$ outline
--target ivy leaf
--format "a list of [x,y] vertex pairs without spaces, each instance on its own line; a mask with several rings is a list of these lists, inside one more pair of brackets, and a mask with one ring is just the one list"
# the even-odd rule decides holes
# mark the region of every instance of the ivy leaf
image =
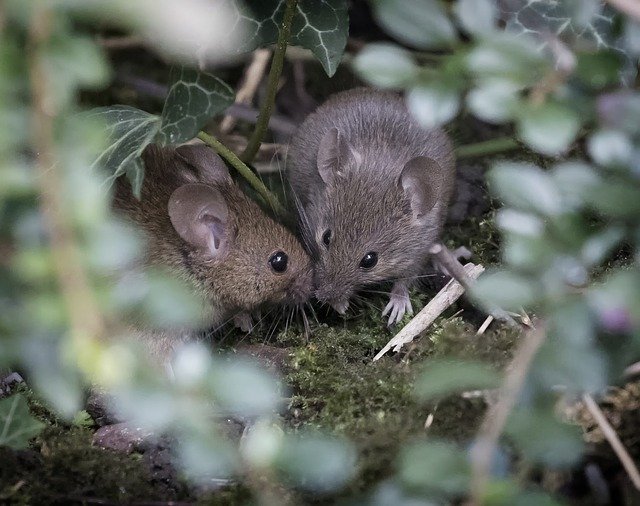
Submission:
[[[319,61],[328,75],[332,76],[335,72],[344,52],[348,33],[348,16],[346,0],[299,0],[292,24],[290,44],[304,47],[310,50]],[[256,0],[249,2],[249,8],[244,7],[231,0],[237,16],[237,23],[245,32],[245,42],[238,48],[240,52],[248,52],[258,47],[274,44],[277,40],[286,4],[285,0]]]
[[159,117],[129,106],[115,106],[95,109],[88,114],[101,120],[107,127],[109,141],[104,149],[95,161],[93,165],[101,164],[110,174],[112,180],[126,173],[130,181],[134,182],[134,194],[139,195],[142,177],[142,165],[140,157],[146,146],[150,144],[156,136],[159,130],[161,122]]
[[400,87],[409,83],[418,75],[419,69],[415,62],[411,53],[394,44],[384,43],[373,43],[368,45],[356,56],[354,63],[354,68],[362,78],[377,87],[388,88]]
[[172,84],[167,95],[161,117],[161,126],[156,140],[162,144],[178,144],[192,139],[211,117],[224,110],[233,103],[234,93],[230,86],[218,78],[208,73],[203,73],[184,67],[173,67],[171,73]]
[[435,0],[377,0],[374,4],[374,14],[379,24],[394,37],[407,45],[420,49],[431,49],[449,46],[456,40],[456,33],[452,23],[440,4]]
[[518,119],[517,130],[521,139],[533,149],[543,154],[550,155],[557,155],[565,151],[576,136],[580,127],[580,117],[571,109],[558,103],[546,103],[538,106],[525,108]]
[[8,398],[0,400],[0,446],[7,446],[14,449],[18,449],[25,448],[28,444],[29,440],[39,434],[45,425],[30,414],[28,404],[25,398],[20,394],[16,394]]

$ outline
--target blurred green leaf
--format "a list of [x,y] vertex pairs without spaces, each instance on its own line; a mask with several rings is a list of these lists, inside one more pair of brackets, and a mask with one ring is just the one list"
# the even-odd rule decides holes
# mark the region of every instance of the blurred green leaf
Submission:
[[563,211],[563,203],[560,194],[553,180],[548,173],[531,164],[523,163],[512,163],[504,162],[496,165],[488,174],[488,179],[491,190],[505,203],[517,209],[524,211],[531,211],[550,216],[557,215]]
[[588,141],[588,147],[590,155],[596,163],[605,166],[615,166],[624,165],[630,162],[633,152],[634,147],[630,138],[624,133],[616,130],[608,129],[602,129],[592,134]]
[[412,491],[441,494],[448,496],[459,496],[465,493],[469,488],[470,471],[465,452],[452,443],[432,440],[428,442],[416,442],[403,448],[400,454],[399,463],[399,476],[402,483]]
[[408,93],[406,99],[409,109],[415,119],[426,129],[435,128],[448,122],[456,116],[459,110],[460,104],[460,99],[455,89],[448,89],[442,86],[428,86],[425,85],[412,88]]
[[625,237],[625,230],[621,227],[612,225],[606,228],[600,233],[592,235],[584,244],[582,248],[581,255],[582,259],[588,266],[592,267],[597,265],[604,261],[615,249]]
[[544,223],[539,217],[532,214],[526,213],[510,208],[505,208],[500,210],[496,216],[496,223],[501,230],[515,234],[532,237],[538,239],[544,229]]
[[505,310],[516,311],[533,303],[537,297],[537,291],[533,281],[515,273],[507,271],[491,271],[487,270],[478,280],[471,289],[471,293],[478,302],[485,307],[499,307]]
[[519,86],[508,80],[495,78],[485,80],[479,86],[471,90],[467,96],[467,104],[472,113],[480,119],[492,123],[502,123],[512,118],[519,104],[519,99],[518,94],[520,90]]
[[379,485],[367,503],[368,506],[387,506],[391,505],[396,506],[437,506],[439,503],[429,498],[421,497],[414,494],[408,494],[398,483],[390,481],[386,481]]
[[480,36],[494,30],[498,16],[497,6],[494,0],[458,0],[454,8],[455,13],[461,26],[469,33],[473,35]]
[[372,85],[382,88],[391,88],[400,87],[408,84],[418,76],[419,69],[411,53],[394,44],[386,43],[373,43],[367,45],[356,57],[353,64],[356,71],[360,76]]
[[223,111],[233,103],[234,92],[226,83],[211,74],[203,73],[184,67],[173,67],[171,73],[171,83],[161,116],[161,126],[156,140],[162,144],[179,144],[194,138],[202,127],[217,114]]
[[615,180],[611,178],[601,182],[600,184],[592,188],[585,197],[586,202],[599,212],[606,216],[613,218],[628,218],[635,217],[640,215],[640,188],[621,180]]
[[623,38],[624,49],[631,55],[640,56],[640,22],[627,18],[625,22]]
[[577,208],[581,207],[584,203],[585,198],[589,193],[595,189],[601,180],[599,175],[592,167],[585,163],[577,161],[558,163],[550,173],[550,174],[566,205]]
[[287,480],[304,489],[324,493],[339,490],[350,480],[355,471],[355,453],[353,447],[348,441],[334,437],[311,434],[304,435],[289,435],[284,438],[281,452],[275,465],[286,475]]
[[565,468],[574,464],[582,455],[584,445],[579,427],[559,422],[554,416],[552,412],[520,408],[511,413],[505,431],[528,460],[554,468]]
[[433,49],[449,46],[455,42],[457,38],[455,30],[450,20],[438,0],[414,0],[409,2],[402,0],[375,0],[374,5],[374,14],[378,23],[395,38],[406,45],[420,49]]
[[[143,167],[139,157],[144,150],[154,139],[160,127],[161,121],[159,117],[129,106],[111,106],[92,110],[88,116],[103,121],[107,126],[108,144],[95,161],[93,166],[104,167],[112,180],[126,173],[135,181],[139,179],[135,176],[140,173]],[[140,186],[134,188],[135,193],[139,195]]]
[[206,486],[225,485],[229,483],[227,479],[236,471],[239,465],[235,451],[228,443],[211,431],[207,433],[183,433],[178,436],[177,452],[180,463],[188,478],[194,482]]
[[520,111],[517,124],[517,131],[522,140],[533,149],[543,154],[550,155],[556,155],[564,152],[575,138],[580,128],[580,119],[572,109],[557,103],[549,102],[541,105],[528,107]]
[[621,89],[621,90],[599,96],[597,100],[597,112],[602,125],[614,130],[619,130],[634,135],[640,135],[640,124],[637,120],[640,115],[640,93],[627,89]]
[[7,398],[0,400],[0,446],[7,446],[14,449],[19,449],[26,448],[30,439],[36,436],[41,432],[45,425],[30,414],[28,404],[25,398],[20,394],[15,394]]
[[500,383],[500,376],[494,369],[487,365],[479,362],[439,359],[430,359],[415,384],[415,393],[420,400],[427,401],[468,390],[488,389],[497,387]]
[[622,65],[621,54],[613,51],[599,51],[592,53],[579,53],[575,72],[577,77],[588,86],[594,89],[601,89],[609,85],[614,84],[620,80],[620,72]]

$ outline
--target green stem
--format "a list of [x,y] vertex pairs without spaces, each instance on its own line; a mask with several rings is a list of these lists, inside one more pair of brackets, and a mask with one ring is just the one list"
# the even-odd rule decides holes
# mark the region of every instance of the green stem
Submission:
[[264,200],[269,205],[276,215],[283,217],[286,215],[286,211],[278,199],[264,184],[248,166],[232,151],[213,136],[201,131],[198,134],[198,138],[216,151],[221,156],[230,163],[249,184]]
[[279,79],[282,72],[285,55],[290,35],[292,22],[298,0],[287,0],[283,20],[280,29],[276,47],[272,61],[268,78],[267,93],[258,117],[255,129],[244,151],[239,157],[246,163],[250,163],[257,153],[266,132],[275,101]]
[[455,149],[456,158],[460,159],[491,155],[519,149],[520,145],[514,138],[500,138],[466,145],[464,145]]

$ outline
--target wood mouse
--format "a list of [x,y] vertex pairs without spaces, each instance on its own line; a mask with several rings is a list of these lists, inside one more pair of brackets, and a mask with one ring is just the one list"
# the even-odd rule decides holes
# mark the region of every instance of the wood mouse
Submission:
[[[266,304],[302,305],[311,296],[313,283],[311,260],[297,239],[285,227],[268,217],[258,205],[244,194],[232,179],[222,159],[206,145],[185,145],[175,148],[163,148],[151,145],[144,152],[145,176],[139,200],[135,198],[128,183],[119,179],[116,183],[114,203],[116,210],[121,211],[144,231],[147,239],[147,264],[166,266],[189,283],[205,303],[206,324],[212,328],[231,318],[246,332],[252,328],[251,313]],[[191,333],[183,329],[171,332],[165,330],[152,332],[145,340],[156,339],[154,354],[166,356],[173,346],[172,339],[179,342],[189,338]]]
[[298,205],[303,234],[315,261],[316,296],[342,314],[347,310],[349,300],[356,291],[369,285],[385,281],[393,281],[389,302],[382,314],[389,315],[389,325],[398,323],[406,312],[413,313],[407,290],[423,271],[429,256],[428,250],[438,239],[444,222],[455,179],[455,164],[452,142],[440,129],[425,130],[410,114],[402,98],[394,93],[357,87],[334,95],[305,120],[292,140],[288,160],[288,178]]

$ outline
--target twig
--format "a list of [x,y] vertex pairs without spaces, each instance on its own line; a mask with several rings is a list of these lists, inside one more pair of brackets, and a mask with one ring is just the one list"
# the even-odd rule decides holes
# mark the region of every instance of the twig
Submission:
[[478,330],[476,334],[477,335],[479,336],[484,334],[491,323],[493,322],[494,318],[491,314],[485,320]]
[[624,373],[627,376],[631,376],[640,375],[640,362],[637,362],[625,368]]
[[460,146],[455,149],[455,154],[458,159],[462,159],[483,156],[488,156],[515,150],[520,148],[520,144],[512,138],[500,138],[461,146]]
[[640,473],[634,462],[615,431],[598,405],[589,394],[583,394],[583,400],[588,410],[598,425],[620,461],[636,489],[640,491]]
[[297,6],[297,0],[286,0],[286,6],[281,27],[280,27],[278,39],[269,74],[266,94],[255,129],[245,150],[240,157],[245,163],[250,163],[258,150],[261,142],[267,129],[268,123],[275,101],[280,76],[282,72],[285,55],[289,39],[293,17]]
[[214,149],[219,154],[229,162],[251,186],[265,201],[271,208],[275,214],[282,217],[286,215],[286,211],[275,195],[267,189],[263,182],[254,174],[248,166],[244,163],[229,149],[214,137],[202,131],[198,133],[198,138]]
[[538,321],[536,327],[527,332],[517,349],[513,358],[509,365],[502,385],[498,393],[498,401],[487,411],[471,452],[472,482],[472,503],[478,505],[482,504],[498,440],[504,429],[507,419],[515,404],[534,358],[546,337],[545,325]]
[[[403,328],[392,338],[374,358],[373,361],[377,361],[392,348],[394,352],[398,352],[404,344],[410,343],[413,339],[431,325],[435,320],[439,316],[459,298],[463,294],[465,290],[459,282],[452,278],[420,312]],[[484,270],[483,266],[469,263],[464,266],[465,274],[472,279],[476,279]]]
[[[266,70],[271,54],[270,49],[256,49],[252,55],[252,59],[245,72],[242,83],[236,94],[235,101],[236,104],[251,104]],[[227,133],[231,131],[236,123],[236,118],[228,114],[221,120],[220,129],[221,133]]]
[[636,21],[640,22],[640,2],[637,0],[605,0],[610,4],[620,11],[626,14],[631,17]]
[[72,226],[66,213],[63,196],[62,180],[56,152],[54,136],[54,117],[59,113],[55,98],[50,95],[51,88],[46,64],[43,58],[44,47],[50,38],[54,20],[50,9],[42,6],[34,11],[29,30],[28,60],[33,106],[32,117],[33,147],[38,156],[35,164],[38,176],[41,212],[47,226],[56,277],[65,303],[70,322],[70,330],[75,347],[86,347],[88,341],[95,340],[104,334],[104,321],[89,281]]

